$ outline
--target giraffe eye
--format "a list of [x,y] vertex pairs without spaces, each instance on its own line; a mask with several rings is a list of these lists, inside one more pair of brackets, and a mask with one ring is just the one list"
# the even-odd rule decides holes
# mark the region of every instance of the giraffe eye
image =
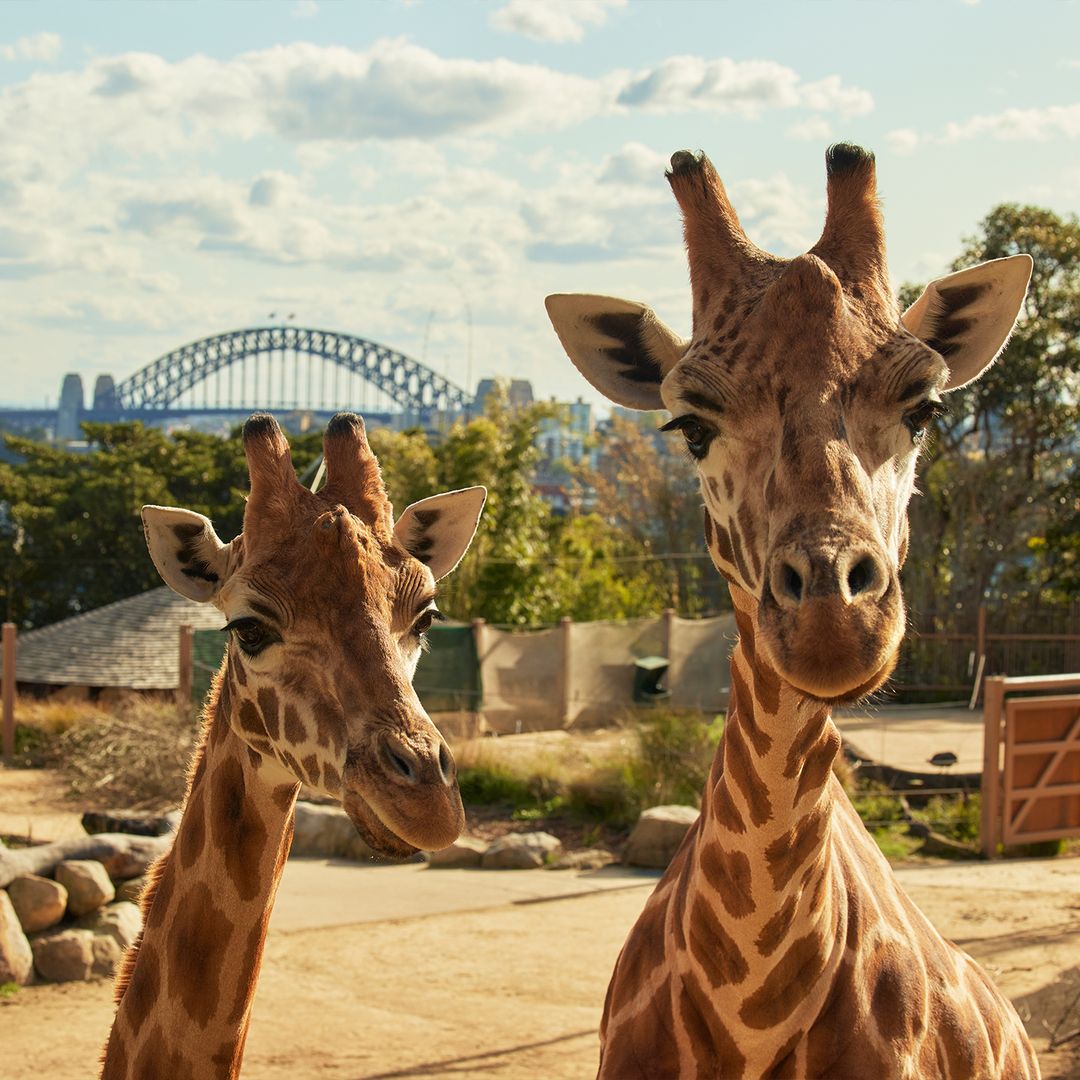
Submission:
[[706,427],[692,415],[687,415],[673,419],[661,427],[661,431],[679,430],[683,434],[688,452],[693,459],[700,461],[706,456],[710,444],[715,435],[714,431]]
[[927,399],[905,415],[903,419],[911,434],[913,440],[918,443],[923,439],[929,426],[934,418],[946,412],[947,408],[944,402],[931,399]]
[[267,626],[256,619],[250,617],[235,619],[227,625],[225,629],[231,632],[240,649],[245,655],[253,657],[257,655],[276,639]]
[[445,621],[445,616],[441,612],[434,608],[429,608],[424,611],[413,625],[410,632],[415,637],[422,641],[426,640],[425,636],[435,622],[441,621]]

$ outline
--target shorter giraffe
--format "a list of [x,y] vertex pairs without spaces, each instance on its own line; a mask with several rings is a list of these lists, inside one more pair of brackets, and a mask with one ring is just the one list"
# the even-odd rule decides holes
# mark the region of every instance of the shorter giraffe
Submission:
[[668,178],[683,212],[693,295],[693,337],[684,341],[640,303],[599,296],[551,295],[547,308],[568,355],[589,380],[616,403],[636,408],[668,409],[702,480],[707,546],[718,570],[729,582],[740,635],[731,668],[731,698],[723,737],[702,799],[702,813],[631,931],[612,975],[601,1027],[601,1076],[613,1080],[706,1077],[955,1080],[1038,1077],[1038,1065],[1017,1013],[971,958],[945,941],[907,898],[831,772],[841,739],[829,713],[833,703],[858,699],[881,685],[894,667],[905,624],[899,572],[908,548],[907,508],[923,435],[950,391],[977,378],[1003,348],[1023,301],[1032,263],[1026,254],[982,264],[935,281],[903,315],[889,284],[873,154],[841,144],[827,152],[828,208],[823,235],[811,251],[788,261],[763,252],[748,240],[709,160],[683,151],[673,156]]
[[434,496],[409,506],[396,522],[359,416],[338,414],[325,432],[326,486],[314,494],[298,483],[282,431],[270,416],[253,416],[242,433],[252,483],[241,535],[224,545],[207,519],[189,510],[144,506],[143,517],[150,555],[166,583],[186,597],[221,609],[231,638],[207,702],[201,742],[194,756],[182,818],[172,850],[154,865],[143,898],[144,930],[127,955],[117,983],[117,1011],[102,1063],[105,1080],[222,1080],[238,1076],[268,921],[292,836],[295,803],[301,782],[342,803],[363,839],[377,852],[394,858],[445,847],[458,838],[464,819],[451,753],[410,685],[427,631],[437,617],[435,582],[453,569],[470,544],[487,493],[480,486]]

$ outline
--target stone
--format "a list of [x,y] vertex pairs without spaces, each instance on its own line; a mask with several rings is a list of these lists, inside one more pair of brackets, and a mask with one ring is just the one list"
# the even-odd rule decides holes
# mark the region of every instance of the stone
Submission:
[[8,893],[23,929],[27,933],[44,930],[59,923],[63,917],[67,906],[68,893],[65,887],[58,882],[37,875],[25,874],[14,879],[8,886]]
[[347,858],[362,861],[369,861],[380,857],[363,840],[345,811],[338,806],[298,802],[296,806],[295,829],[290,855],[332,858]]
[[33,956],[30,944],[24,932],[13,904],[7,892],[0,888],[0,984],[13,982],[19,985],[25,985],[31,981],[33,976]]
[[122,950],[130,946],[137,938],[142,927],[141,913],[137,905],[129,901],[121,901],[107,906],[83,917],[77,924],[78,928],[91,930],[96,936],[106,936],[112,938]]
[[664,805],[650,808],[642,812],[629,838],[623,856],[624,862],[630,865],[653,868],[666,868],[677,851],[688,831],[700,815],[695,807],[680,805]]
[[484,854],[488,848],[488,843],[477,838],[462,836],[450,846],[439,851],[432,852],[428,859],[428,866],[435,868],[471,868],[480,866]]
[[113,900],[115,896],[115,888],[104,866],[99,862],[87,860],[67,860],[58,864],[55,873],[56,880],[68,890],[68,910],[71,915],[77,918],[101,907]]
[[561,849],[561,843],[556,837],[544,832],[509,834],[492,843],[482,857],[481,866],[485,869],[530,869],[543,867],[548,859],[557,856]]
[[42,978],[51,982],[65,982],[89,979],[94,972],[95,957],[94,950],[95,935],[91,931],[83,929],[67,929],[47,932],[32,939],[31,944],[35,968]]
[[164,836],[174,831],[179,820],[179,811],[174,811],[164,814],[141,811],[87,811],[82,815],[81,822],[86,833],[91,834],[116,833],[149,836]]
[[564,852],[546,866],[549,870],[595,870],[611,864],[617,861],[617,857],[608,850],[597,848]]
[[127,901],[139,904],[147,880],[144,876],[127,880],[116,885],[116,900],[121,901]]

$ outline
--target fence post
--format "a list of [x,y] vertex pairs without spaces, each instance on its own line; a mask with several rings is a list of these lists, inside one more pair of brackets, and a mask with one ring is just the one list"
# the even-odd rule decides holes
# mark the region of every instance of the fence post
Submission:
[[472,710],[479,718],[482,712],[483,678],[484,632],[486,622],[483,617],[472,618],[471,623],[476,657],[478,689],[474,697]]
[[571,720],[572,673],[571,668],[571,631],[572,621],[570,617],[565,616],[560,619],[559,625],[561,641],[561,700],[562,722],[565,727]]
[[984,747],[981,783],[981,845],[985,858],[996,858],[1000,826],[1000,760],[1001,722],[1005,691],[1005,678],[1001,676],[990,676],[985,679],[984,708]]
[[179,670],[177,692],[177,702],[183,708],[190,707],[193,690],[193,676],[194,672],[193,655],[194,631],[192,626],[186,624],[179,627]]
[[3,667],[2,704],[3,724],[2,747],[4,758],[12,759],[15,752],[15,737],[14,706],[17,674],[16,669],[16,624],[5,621],[2,628]]

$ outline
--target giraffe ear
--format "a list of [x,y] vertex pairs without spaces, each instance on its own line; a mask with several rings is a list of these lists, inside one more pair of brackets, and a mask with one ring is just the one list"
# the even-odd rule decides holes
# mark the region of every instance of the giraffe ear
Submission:
[[204,603],[213,601],[228,573],[228,559],[231,545],[222,544],[209,520],[200,514],[184,509],[147,505],[142,508],[144,532],[151,557],[163,580],[177,593],[196,602]]
[[1001,352],[1018,318],[1031,274],[1033,261],[1029,255],[1023,254],[989,261],[932,281],[902,317],[903,326],[944,357],[950,372],[946,390],[957,389],[978,378]]
[[435,495],[412,504],[402,513],[394,528],[395,539],[412,555],[430,568],[436,580],[446,576],[457,566],[472,541],[487,494],[486,488],[478,486]]
[[633,409],[656,410],[665,408],[660,392],[660,385],[664,377],[684,355],[689,344],[660,321],[651,309],[640,303],[615,298],[582,294],[555,294],[547,297],[545,303],[549,317],[569,358],[591,384],[613,402]]

